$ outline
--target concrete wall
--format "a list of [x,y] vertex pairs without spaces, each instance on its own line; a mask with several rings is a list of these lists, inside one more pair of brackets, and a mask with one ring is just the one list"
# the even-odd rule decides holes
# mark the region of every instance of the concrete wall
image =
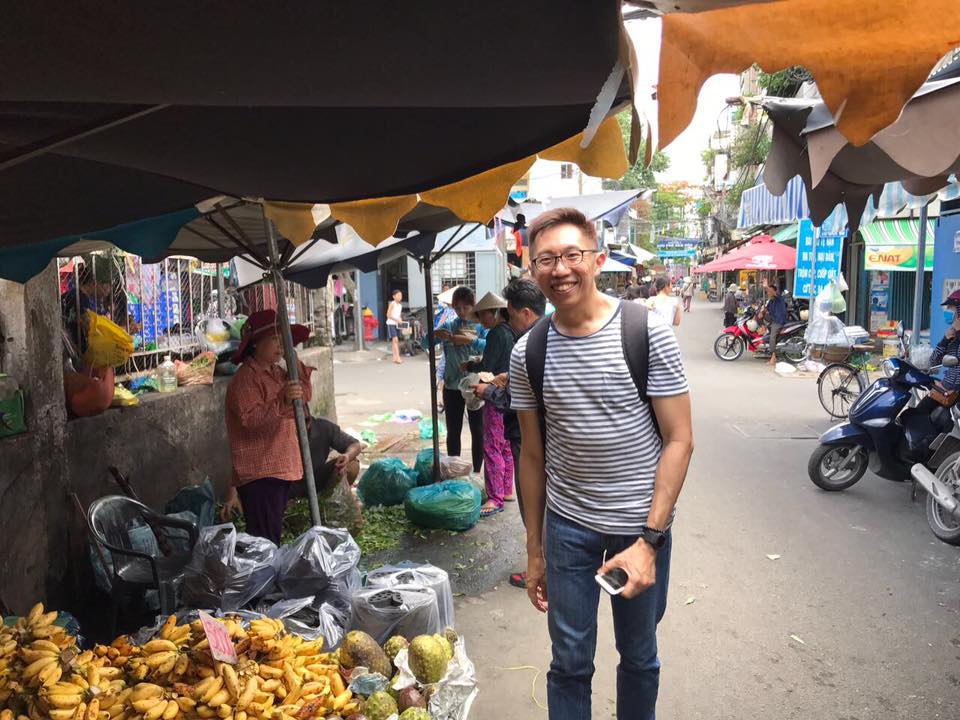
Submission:
[[[0,285],[0,312],[7,336],[14,335],[6,358],[27,395],[28,434],[0,440],[0,597],[11,610],[24,613],[37,599],[84,616],[95,604],[84,520],[70,494],[76,493],[84,507],[99,496],[118,492],[107,468],[113,464],[125,472],[144,501],[158,510],[179,487],[200,481],[209,474],[222,494],[231,474],[229,452],[223,417],[224,398],[229,378],[217,378],[212,386],[180,388],[170,396],[146,396],[136,408],[112,409],[96,417],[67,420],[64,402],[61,358],[60,315],[55,271],[52,267],[26,285]],[[331,347],[301,349],[301,360],[314,367],[312,413],[335,417]]]

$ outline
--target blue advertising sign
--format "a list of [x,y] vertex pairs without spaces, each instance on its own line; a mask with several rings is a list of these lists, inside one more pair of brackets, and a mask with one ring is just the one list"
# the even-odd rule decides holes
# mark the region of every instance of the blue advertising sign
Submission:
[[[797,242],[797,263],[795,274],[794,296],[808,298],[814,296],[840,275],[844,234],[835,235],[819,234],[819,229],[815,228],[809,219],[800,220]],[[814,263],[814,240],[816,232],[816,258]]]
[[691,248],[692,249],[674,250],[658,250],[658,255],[662,258],[691,258],[696,256],[696,250]]

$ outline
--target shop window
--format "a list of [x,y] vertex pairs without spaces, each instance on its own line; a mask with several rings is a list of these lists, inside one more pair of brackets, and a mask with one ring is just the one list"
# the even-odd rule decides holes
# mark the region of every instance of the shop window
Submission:
[[449,252],[434,263],[432,270],[432,282],[434,295],[439,294],[444,287],[453,287],[461,285],[476,289],[476,273],[475,254],[471,252]]
[[[191,357],[202,350],[194,333],[199,321],[212,317],[232,318],[239,314],[247,315],[259,309],[276,308],[276,296],[272,287],[262,283],[240,291],[231,285],[232,273],[225,273],[224,297],[220,299],[217,274],[224,266],[185,257],[172,257],[157,263],[144,263],[140,257],[116,250],[59,260],[59,289],[65,344],[68,354],[77,354],[82,341],[79,323],[83,309],[90,309],[109,318],[126,330],[134,340],[134,353],[126,365],[116,370],[118,378],[137,375],[154,370],[168,353],[176,357]],[[292,320],[313,327],[312,295],[304,288],[288,282],[287,311]]]

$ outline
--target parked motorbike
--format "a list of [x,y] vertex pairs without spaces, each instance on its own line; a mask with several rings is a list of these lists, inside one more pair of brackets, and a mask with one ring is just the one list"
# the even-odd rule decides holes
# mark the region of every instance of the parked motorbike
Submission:
[[932,456],[927,463],[917,463],[912,466],[911,475],[918,485],[926,491],[924,501],[926,518],[929,526],[934,535],[943,542],[953,545],[960,545],[960,418],[954,410],[954,423],[949,432],[939,435],[931,444]]
[[[724,329],[715,341],[713,350],[718,358],[725,361],[734,361],[740,358],[747,348],[756,354],[769,355],[769,334],[766,327],[757,319],[758,310],[749,305],[734,324]],[[806,358],[807,344],[804,338],[807,325],[806,321],[787,321],[778,333],[777,352],[792,362],[799,362]]]
[[424,332],[426,312],[426,308],[416,308],[402,314],[399,330],[400,336],[400,352],[410,358],[423,351],[422,342]]
[[[885,377],[878,379],[851,406],[847,420],[831,428],[820,436],[820,443],[808,461],[808,474],[812,482],[824,490],[837,491],[847,489],[860,480],[868,468],[883,478],[900,482],[911,477],[911,467],[916,463],[926,464],[933,454],[931,444],[938,434],[948,432],[954,423],[951,407],[940,405],[928,413],[908,405],[918,391],[929,391],[934,387],[935,379],[931,374],[921,371],[903,359],[889,357],[882,366]],[[930,373],[942,367],[955,367],[959,360],[953,356],[944,356],[942,365],[931,368]]]

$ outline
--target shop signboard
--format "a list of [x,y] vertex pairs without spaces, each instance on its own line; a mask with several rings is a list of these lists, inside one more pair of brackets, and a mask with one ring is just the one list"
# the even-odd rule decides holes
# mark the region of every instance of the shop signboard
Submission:
[[[917,245],[887,246],[867,245],[865,249],[865,270],[870,271],[916,271],[918,250]],[[924,271],[932,271],[934,262],[932,249],[928,245],[924,260]]]
[[662,258],[692,258],[696,256],[696,250],[692,248],[688,249],[680,250],[659,250],[658,255]]
[[[815,228],[809,219],[800,220],[797,242],[797,265],[795,271],[794,296],[808,298],[817,294],[833,280],[839,276],[842,257],[843,241],[844,234],[834,235],[820,234],[819,229]],[[814,258],[814,242],[816,232],[816,258]]]

